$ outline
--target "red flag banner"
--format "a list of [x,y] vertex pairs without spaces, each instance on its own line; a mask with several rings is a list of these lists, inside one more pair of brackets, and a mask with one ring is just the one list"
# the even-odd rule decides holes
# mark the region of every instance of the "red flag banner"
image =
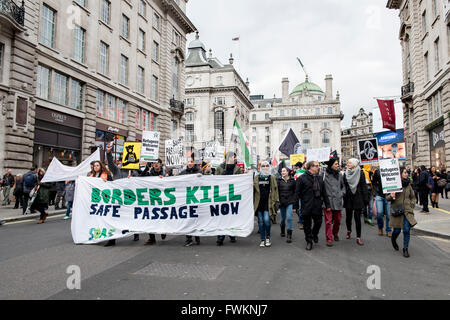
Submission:
[[239,37],[235,37],[237,38],[233,38],[232,41],[239,41]]
[[395,113],[394,100],[381,100],[377,99],[382,119],[383,125],[382,127],[392,131],[396,133],[396,124]]

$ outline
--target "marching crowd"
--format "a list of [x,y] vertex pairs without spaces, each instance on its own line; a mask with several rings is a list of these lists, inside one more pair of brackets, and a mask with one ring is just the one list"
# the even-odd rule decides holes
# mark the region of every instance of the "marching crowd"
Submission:
[[[419,203],[423,208],[419,213],[428,214],[428,198],[433,207],[439,208],[439,195],[448,199],[450,188],[450,174],[443,167],[439,170],[433,166],[429,171],[423,166],[412,171],[408,168],[400,168],[403,192],[384,194],[379,168],[366,165],[360,166],[358,159],[349,159],[345,167],[341,170],[336,152],[333,152],[325,167],[321,168],[318,161],[298,162],[289,169],[283,161],[276,167],[272,167],[268,161],[262,161],[254,173],[254,208],[258,223],[258,232],[260,236],[260,247],[271,247],[271,226],[276,223],[277,212],[280,212],[280,236],[285,237],[287,243],[293,242],[293,215],[297,215],[299,228],[305,232],[306,250],[311,250],[319,240],[318,236],[324,219],[326,240],[326,245],[332,247],[334,242],[340,241],[339,234],[343,210],[345,209],[346,239],[351,239],[354,225],[357,245],[363,246],[362,231],[362,220],[373,227],[374,215],[378,229],[378,234],[390,237],[394,250],[400,250],[396,240],[403,229],[403,256],[409,257],[408,251],[411,228],[418,224],[414,218],[414,206]],[[46,170],[33,168],[28,173],[14,176],[9,169],[0,182],[3,196],[3,207],[10,204],[10,193],[12,189],[15,200],[15,209],[22,208],[24,215],[30,210],[40,212],[39,224],[44,223],[48,215],[47,210],[50,205],[54,205],[56,209],[66,209],[65,219],[69,219],[74,197],[75,181],[69,181],[53,183],[41,183]],[[89,176],[109,181],[138,176],[157,176],[162,178],[174,175],[172,168],[164,168],[161,160],[149,164],[142,170],[122,170],[113,160],[109,145],[106,149],[107,164],[100,161],[92,161]],[[178,175],[233,175],[245,172],[237,163],[236,154],[228,151],[225,161],[215,169],[208,162],[202,162],[201,166],[196,165],[193,157],[189,157],[186,168]],[[185,246],[200,245],[200,237],[186,235]],[[144,245],[152,245],[156,243],[156,234],[150,234]],[[223,246],[226,236],[217,236],[216,245]],[[37,192],[30,208],[28,204],[33,190]],[[116,244],[116,240],[109,240],[104,246],[112,246]],[[132,241],[139,241],[139,234],[135,234]],[[237,238],[230,236],[230,242],[235,243]],[[165,239],[166,235],[162,234],[161,239]]]

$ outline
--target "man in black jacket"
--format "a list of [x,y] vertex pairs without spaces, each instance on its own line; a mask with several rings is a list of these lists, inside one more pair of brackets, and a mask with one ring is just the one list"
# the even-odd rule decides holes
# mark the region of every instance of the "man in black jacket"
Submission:
[[[306,166],[307,171],[296,180],[296,201],[301,200],[301,211],[304,221],[304,225],[305,239],[307,243],[306,250],[312,250],[313,242],[318,243],[318,236],[322,222],[322,204],[325,204],[325,209],[330,210],[330,206],[328,198],[326,194],[322,177],[318,176],[319,170],[319,165],[318,161],[309,161]],[[312,228],[312,221],[314,221],[314,225]]]
[[418,184],[420,201],[423,207],[423,209],[419,212],[421,213],[425,213],[429,212],[428,205],[428,195],[430,191],[430,187],[427,187],[429,176],[429,175],[424,165],[423,164],[420,168],[419,182]]
[[10,191],[11,189],[14,185],[14,175],[12,175],[12,173],[11,169],[8,169],[7,173],[4,175],[2,180],[3,194],[4,199],[3,202],[3,206],[9,205],[11,201],[10,198]]

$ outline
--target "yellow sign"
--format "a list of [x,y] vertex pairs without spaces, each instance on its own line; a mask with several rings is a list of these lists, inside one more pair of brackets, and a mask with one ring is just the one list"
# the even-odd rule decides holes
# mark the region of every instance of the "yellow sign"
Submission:
[[121,169],[139,169],[139,163],[141,151],[141,143],[139,142],[126,142],[125,144],[124,142],[123,152],[123,156]]
[[303,163],[305,160],[305,155],[303,154],[291,154],[290,157],[290,162],[291,166],[295,165],[296,163],[301,162]]

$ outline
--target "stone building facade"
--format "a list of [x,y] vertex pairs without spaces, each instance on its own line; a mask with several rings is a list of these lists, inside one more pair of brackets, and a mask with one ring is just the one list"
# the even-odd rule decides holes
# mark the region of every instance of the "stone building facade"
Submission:
[[215,140],[227,148],[236,148],[230,142],[235,118],[244,132],[248,131],[250,115],[253,105],[249,98],[250,92],[248,78],[245,83],[234,67],[234,60],[231,54],[227,65],[223,64],[220,60],[213,56],[211,48],[207,57],[205,46],[199,39],[199,34],[189,45],[186,63],[185,116],[186,120],[185,141],[187,147],[192,147],[198,150],[204,148],[205,142]]
[[[13,173],[25,172],[33,165],[46,167],[54,156],[67,165],[76,165],[88,156],[97,147],[104,148],[107,142],[114,141],[114,157],[119,160],[125,141],[141,141],[143,129],[160,131],[162,140],[170,138],[172,120],[183,122],[184,70],[186,35],[196,30],[186,15],[186,0],[123,0],[119,1],[101,0],[97,1],[75,0],[34,0],[24,2],[24,15],[23,24],[14,21],[12,13],[0,9],[1,34],[0,38],[1,58],[1,82],[0,87],[3,111],[0,121],[0,160],[2,172],[7,168],[13,169]],[[162,146],[160,152],[162,158],[165,152]]]
[[399,10],[400,25],[399,36],[402,47],[403,75],[403,85],[401,89],[401,97],[403,105],[405,127],[406,157],[408,165],[424,165],[428,167],[432,165],[439,167],[450,165],[450,98],[450,0],[424,0],[420,1],[402,0],[389,0],[386,8]]
[[256,148],[256,152],[260,159],[266,159],[277,155],[284,159],[286,157],[277,150],[282,140],[290,128],[292,128],[303,148],[305,154],[307,149],[329,147],[341,154],[341,122],[344,116],[341,110],[339,92],[333,98],[332,87],[332,75],[327,75],[325,79],[326,88],[325,93],[317,84],[310,82],[307,75],[304,83],[297,85],[289,94],[289,78],[282,78],[282,97],[265,99],[263,95],[250,96],[255,108],[251,113],[250,124],[250,144]]
[[358,150],[358,140],[373,138],[373,115],[370,111],[367,115],[364,108],[360,108],[359,112],[352,117],[352,122],[350,128],[343,128],[341,134],[342,156],[342,164],[345,164],[350,158],[354,158],[359,159]]

